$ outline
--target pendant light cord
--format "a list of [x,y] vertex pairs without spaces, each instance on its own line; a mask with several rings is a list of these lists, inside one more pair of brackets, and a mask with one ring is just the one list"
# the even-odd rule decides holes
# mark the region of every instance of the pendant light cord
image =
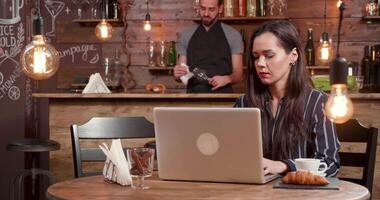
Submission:
[[325,0],[324,3],[325,3],[324,6],[324,32],[326,32],[326,25],[327,11],[327,0]]
[[339,8],[340,13],[339,18],[338,33],[337,51],[337,56],[336,56],[337,58],[340,57],[339,51],[340,47],[340,37],[341,29],[343,18],[343,13],[345,9],[346,9],[345,4],[346,3],[342,2]]

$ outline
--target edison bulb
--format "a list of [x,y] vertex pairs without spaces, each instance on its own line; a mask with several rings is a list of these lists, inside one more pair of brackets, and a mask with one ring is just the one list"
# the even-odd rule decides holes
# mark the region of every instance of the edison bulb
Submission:
[[340,7],[342,3],[342,0],[338,0],[337,5],[337,7]]
[[352,117],[353,113],[353,104],[348,95],[348,91],[347,86],[346,84],[335,84],[331,86],[331,92],[325,106],[325,113],[327,117],[328,118],[333,122],[338,124],[343,123],[347,121]]
[[95,30],[95,34],[99,39],[104,41],[109,40],[112,36],[113,29],[111,25],[104,19],[102,19],[102,21],[96,26]]
[[321,40],[320,43],[320,45],[318,49],[318,54],[319,54],[318,58],[321,62],[325,62],[329,61],[332,57],[333,52],[331,44],[331,40],[329,41],[325,40]]
[[39,80],[45,79],[50,77],[55,74],[59,67],[59,58],[58,51],[51,45],[47,43],[45,37],[42,35],[34,35],[32,42],[25,46],[25,47],[21,54],[20,60],[22,67],[22,69],[27,76],[34,79]]
[[151,30],[151,26],[150,21],[145,21],[144,24],[144,30],[146,31],[150,31]]

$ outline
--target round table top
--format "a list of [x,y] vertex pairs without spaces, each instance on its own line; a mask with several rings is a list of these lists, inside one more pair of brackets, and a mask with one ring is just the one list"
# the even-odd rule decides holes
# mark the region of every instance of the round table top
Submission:
[[105,182],[102,176],[88,177],[70,180],[57,183],[49,187],[47,191],[47,197],[50,199],[95,199],[99,200],[106,199],[132,199],[136,200],[145,199],[154,200],[173,199],[216,199],[220,200],[241,199],[251,200],[258,199],[300,199],[304,200],[309,199],[331,199],[335,200],[342,199],[369,199],[370,195],[366,188],[357,184],[341,180],[339,183],[340,190],[312,190],[290,189],[272,189],[275,181],[262,185],[242,184],[220,183],[193,182],[177,181],[166,181],[154,179],[147,179],[146,184],[151,188],[146,190],[137,190],[115,184]]

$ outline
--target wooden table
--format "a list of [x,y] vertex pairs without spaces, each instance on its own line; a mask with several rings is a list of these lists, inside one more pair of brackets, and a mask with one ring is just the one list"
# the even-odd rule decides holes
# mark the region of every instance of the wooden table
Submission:
[[211,199],[215,200],[246,199],[303,199],[331,199],[335,200],[342,199],[369,199],[370,194],[366,188],[357,184],[344,181],[340,181],[340,190],[306,190],[274,189],[272,188],[275,181],[262,185],[240,184],[214,183],[193,182],[165,181],[154,179],[146,180],[146,184],[151,188],[147,190],[134,190],[129,187],[123,187],[116,184],[111,184],[104,181],[102,176],[94,176],[59,182],[49,187],[47,191],[47,197],[50,199],[93,199],[101,200],[106,199],[131,199],[138,200],[142,199],[157,200],[162,200],[171,199],[175,200],[182,199]]

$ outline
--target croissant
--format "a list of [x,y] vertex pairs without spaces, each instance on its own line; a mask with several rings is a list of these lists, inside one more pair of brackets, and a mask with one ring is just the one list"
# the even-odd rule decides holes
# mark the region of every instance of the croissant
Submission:
[[283,183],[287,184],[306,185],[314,185],[321,186],[329,184],[329,181],[324,177],[316,175],[308,171],[298,171],[296,172],[288,172],[282,179]]

